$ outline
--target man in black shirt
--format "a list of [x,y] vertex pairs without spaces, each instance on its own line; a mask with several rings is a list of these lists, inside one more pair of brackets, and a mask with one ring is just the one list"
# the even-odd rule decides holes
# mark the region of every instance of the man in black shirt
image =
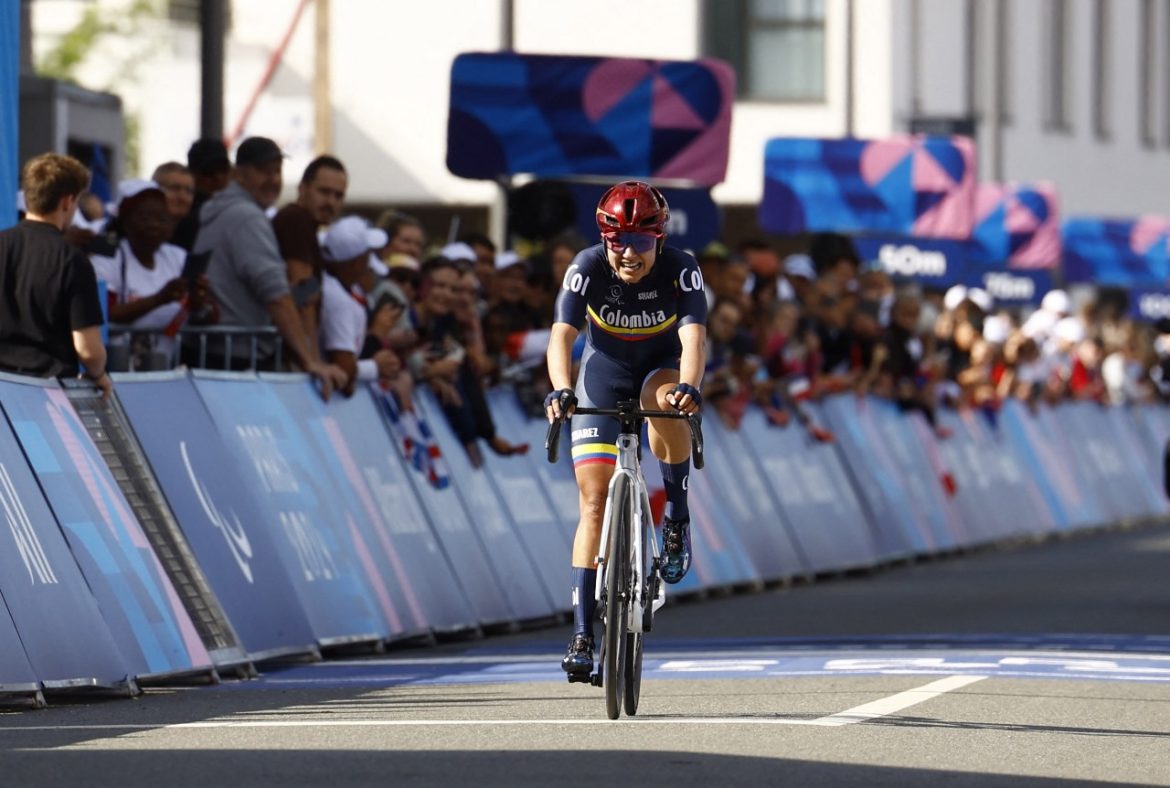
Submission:
[[21,179],[28,211],[24,220],[14,227],[0,233],[0,370],[39,377],[77,376],[83,363],[86,375],[108,396],[113,386],[106,369],[106,351],[101,338],[102,313],[94,270],[83,252],[65,242],[63,232],[70,224],[79,196],[88,186],[89,172],[79,161],[70,157],[52,153],[39,156],[27,162]]

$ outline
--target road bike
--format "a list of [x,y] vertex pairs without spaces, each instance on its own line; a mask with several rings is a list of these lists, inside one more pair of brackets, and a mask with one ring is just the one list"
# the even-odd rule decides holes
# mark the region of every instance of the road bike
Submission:
[[[595,596],[603,624],[603,632],[596,673],[586,677],[569,676],[569,681],[581,681],[605,688],[607,715],[617,720],[623,707],[627,715],[636,715],[640,696],[644,633],[651,631],[654,613],[665,604],[665,586],[660,573],[662,563],[658,548],[647,488],[640,464],[640,442],[643,420],[647,418],[685,419],[690,427],[693,465],[698,470],[704,465],[701,417],[672,411],[642,410],[636,400],[618,402],[616,408],[575,408],[574,414],[608,416],[619,420],[618,459],[609,485],[603,519]],[[563,417],[550,424],[545,444],[549,462],[557,462]]]

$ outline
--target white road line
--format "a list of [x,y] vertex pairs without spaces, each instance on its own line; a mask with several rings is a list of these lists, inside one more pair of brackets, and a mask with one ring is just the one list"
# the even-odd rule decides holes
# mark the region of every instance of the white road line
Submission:
[[[348,720],[326,719],[314,720],[298,719],[294,720],[212,720],[157,726],[137,724],[107,725],[16,726],[0,727],[0,735],[7,732],[50,731],[119,731],[248,728],[268,729],[285,728],[385,727],[587,726],[594,725],[613,725],[613,721],[601,719],[501,719],[479,720],[404,720],[360,719]],[[702,717],[624,718],[626,724],[765,725],[785,725],[835,727],[863,722],[886,716],[987,678],[983,676],[952,676],[926,685],[824,717],[809,719],[773,717]]]
[[915,689],[909,690],[826,717],[815,720],[815,724],[827,726],[838,726],[858,723],[890,715],[943,694],[985,679],[985,676],[958,675],[939,680]]

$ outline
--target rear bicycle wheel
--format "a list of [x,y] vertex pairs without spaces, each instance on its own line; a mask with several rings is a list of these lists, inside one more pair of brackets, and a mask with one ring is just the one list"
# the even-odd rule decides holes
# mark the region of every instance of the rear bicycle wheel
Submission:
[[632,716],[636,715],[640,696],[640,686],[643,657],[643,645],[644,635],[640,632],[627,633],[625,647],[625,657],[624,708],[627,715]]
[[629,481],[623,476],[614,485],[606,559],[606,612],[604,642],[604,683],[607,714],[612,721],[620,716],[625,693],[624,686],[629,605],[630,601],[628,588],[629,568],[629,530],[630,526]]

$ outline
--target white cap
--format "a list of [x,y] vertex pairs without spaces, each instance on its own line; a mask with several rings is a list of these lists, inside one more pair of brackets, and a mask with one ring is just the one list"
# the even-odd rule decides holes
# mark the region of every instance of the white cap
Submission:
[[511,250],[506,250],[496,254],[494,263],[496,270],[503,270],[514,265],[522,265],[527,262],[516,252]]
[[990,315],[984,320],[983,329],[983,335],[984,339],[993,344],[1000,345],[1004,343],[1011,333],[1011,324],[1008,318],[1002,315]]
[[477,258],[475,252],[469,244],[462,242],[454,242],[441,248],[439,255],[447,259],[453,261],[463,260],[475,263]]
[[943,302],[944,308],[949,311],[955,310],[967,297],[967,288],[963,285],[954,285],[945,292]]
[[1056,289],[1046,293],[1041,302],[1041,309],[1050,312],[1060,314],[1069,314],[1071,305],[1069,297],[1064,290]]
[[123,179],[118,185],[116,202],[111,203],[106,206],[108,213],[112,216],[117,216],[122,203],[148,190],[154,190],[163,195],[161,187],[158,183],[152,180],[140,179]]
[[1042,341],[1046,340],[1058,318],[1055,313],[1042,309],[1038,309],[1030,314],[1021,328],[1022,333],[1027,337]]
[[784,273],[788,276],[797,276],[812,280],[816,278],[815,268],[811,259],[808,255],[802,254],[792,254],[785,259],[783,266]]
[[380,248],[388,244],[388,237],[385,231],[370,226],[363,218],[356,216],[346,216],[338,220],[327,229],[321,244],[323,257],[328,262],[347,262],[366,254],[371,250]]
[[967,291],[966,298],[977,306],[985,313],[990,312],[994,304],[993,298],[987,291],[980,288],[971,288]]
[[1053,337],[1072,344],[1081,342],[1085,337],[1085,329],[1084,325],[1079,318],[1073,317],[1066,317],[1057,321],[1053,329]]

